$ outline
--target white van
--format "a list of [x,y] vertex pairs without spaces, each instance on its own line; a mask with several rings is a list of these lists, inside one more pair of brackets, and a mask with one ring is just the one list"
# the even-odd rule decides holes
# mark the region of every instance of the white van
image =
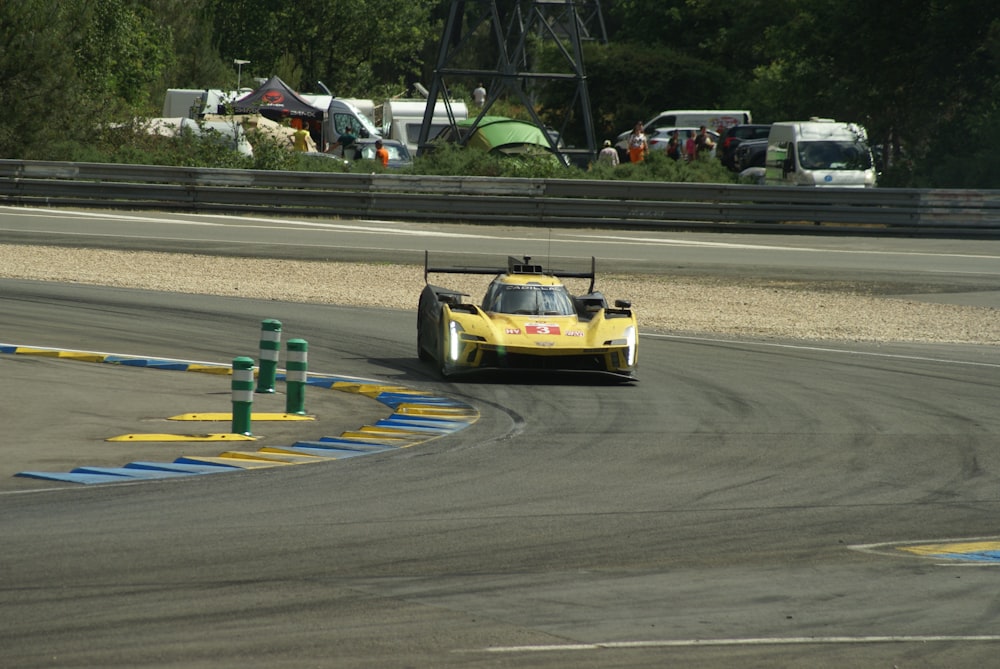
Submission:
[[875,187],[876,175],[865,129],[860,125],[813,117],[808,121],[780,122],[772,124],[769,134],[765,162],[765,184],[770,185],[789,185],[855,187]]
[[[419,136],[428,102],[426,99],[387,99],[383,106],[383,136],[400,141],[405,144],[412,154],[416,154],[418,150]],[[433,138],[443,129],[450,126],[447,106],[443,100],[438,100],[435,105],[428,139]],[[464,101],[449,101],[452,114],[456,121],[468,119],[468,110]]]
[[359,137],[381,137],[382,133],[368,116],[357,106],[347,99],[333,98],[330,102],[323,123],[323,141],[329,144],[334,144],[349,126],[353,129],[355,135]]
[[333,100],[339,100],[350,104],[356,107],[363,115],[372,120],[376,120],[374,101],[370,99],[354,98],[338,98],[332,95],[326,94],[304,93],[299,93],[300,97],[312,106],[324,112],[327,112]]
[[[660,128],[687,127],[700,128],[703,124],[708,129],[721,135],[725,129],[733,126],[753,123],[750,111],[746,110],[668,110],[659,113],[644,124],[644,131],[647,136]],[[616,145],[619,149],[627,150],[627,138],[634,128],[630,128],[617,137]]]

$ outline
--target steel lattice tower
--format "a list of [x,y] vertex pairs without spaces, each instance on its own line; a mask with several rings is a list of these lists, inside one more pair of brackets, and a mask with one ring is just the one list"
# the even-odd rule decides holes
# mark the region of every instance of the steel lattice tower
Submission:
[[[456,125],[450,104],[449,84],[458,80],[466,82],[489,82],[487,99],[475,118],[473,129],[499,97],[505,95],[518,100],[524,107],[534,123],[544,130],[544,124],[535,110],[534,91],[548,84],[572,85],[574,89],[572,108],[566,110],[562,127],[557,129],[561,137],[570,122],[578,124],[575,128],[585,139],[585,146],[574,149],[559,148],[547,132],[552,150],[559,156],[572,157],[583,163],[596,155],[593,120],[581,45],[584,40],[596,39],[606,44],[606,33],[599,0],[452,0],[439,48],[439,52],[428,94],[430,101],[441,99],[445,104],[451,125]],[[552,72],[534,72],[531,47],[535,40],[553,40],[561,57],[562,67]],[[463,59],[469,60],[469,51],[484,44],[484,33],[497,58],[494,69],[467,68],[459,65]],[[435,101],[427,106],[419,139],[420,146],[427,144]]]

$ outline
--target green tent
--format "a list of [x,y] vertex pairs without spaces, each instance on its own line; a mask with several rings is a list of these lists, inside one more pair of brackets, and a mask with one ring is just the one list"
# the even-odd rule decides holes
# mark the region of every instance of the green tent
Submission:
[[[539,127],[530,122],[498,116],[484,116],[467,142],[467,146],[479,148],[486,151],[507,154],[537,153],[541,150],[552,151],[547,138]],[[474,119],[466,119],[457,122],[458,131],[464,136],[474,123]]]

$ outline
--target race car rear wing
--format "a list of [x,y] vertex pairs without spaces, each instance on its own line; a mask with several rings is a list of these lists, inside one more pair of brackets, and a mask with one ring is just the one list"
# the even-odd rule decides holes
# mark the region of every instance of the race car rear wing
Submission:
[[519,258],[509,255],[507,268],[494,268],[462,266],[458,267],[431,267],[429,263],[429,252],[425,250],[425,270],[424,275],[426,284],[429,273],[478,274],[485,274],[494,275],[506,273],[511,274],[534,274],[547,275],[562,278],[582,278],[590,280],[590,286],[587,292],[594,293],[596,270],[596,258],[591,256],[591,268],[589,272],[576,272],[561,270],[545,270],[541,264],[532,264],[530,255]]

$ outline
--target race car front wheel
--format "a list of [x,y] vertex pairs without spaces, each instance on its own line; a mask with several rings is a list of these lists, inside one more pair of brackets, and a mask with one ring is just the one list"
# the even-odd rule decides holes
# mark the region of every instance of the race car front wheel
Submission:
[[426,322],[421,312],[418,309],[417,330],[417,351],[419,360],[425,362],[431,361],[433,359],[433,355],[424,348],[424,343],[427,339],[426,334]]
[[423,338],[422,334],[418,329],[418,338],[417,345],[418,351],[417,351],[419,360],[425,362],[431,361],[433,357],[424,347],[422,343],[424,338]]
[[438,353],[439,371],[443,379],[450,377],[449,353],[451,345],[451,336],[457,336],[457,332],[452,334],[449,319],[442,319],[442,330],[438,339]]

